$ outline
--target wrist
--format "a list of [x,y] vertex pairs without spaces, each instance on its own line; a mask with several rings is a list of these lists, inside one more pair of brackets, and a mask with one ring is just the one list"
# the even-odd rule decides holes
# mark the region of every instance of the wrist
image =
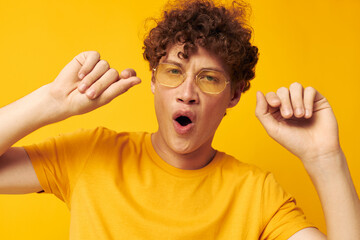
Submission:
[[46,125],[66,118],[66,115],[59,110],[60,105],[55,102],[51,97],[49,93],[49,85],[41,87],[28,95],[0,109],[0,117],[1,121],[0,128],[1,135],[0,144],[0,155],[4,153],[7,149],[20,139],[32,132]]
[[50,83],[41,87],[26,97],[25,101],[28,103],[29,116],[30,120],[32,118],[35,124],[40,127],[53,123],[66,119],[68,117],[66,112],[62,108],[60,104],[52,97],[50,91],[51,87]]
[[310,176],[315,175],[315,176],[319,176],[321,174],[327,174],[325,173],[331,174],[338,171],[343,169],[347,169],[347,165],[345,156],[341,148],[340,147],[331,151],[308,158],[301,159],[306,170]]

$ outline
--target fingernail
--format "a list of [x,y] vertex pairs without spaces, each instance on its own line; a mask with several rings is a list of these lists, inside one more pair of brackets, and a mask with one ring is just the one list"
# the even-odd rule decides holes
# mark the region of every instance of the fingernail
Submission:
[[284,108],[283,115],[287,117],[288,116],[290,116],[291,112],[287,109],[285,109]]
[[85,84],[83,82],[78,88],[79,91],[84,92],[86,89],[87,88]]
[[83,79],[85,75],[82,73],[80,73],[79,76],[80,79]]
[[94,98],[95,96],[95,91],[93,89],[89,89],[86,91],[86,95],[90,98]]
[[303,114],[303,110],[299,108],[296,109],[296,114],[299,116]]
[[311,113],[309,109],[306,109],[305,112],[305,117],[310,117],[311,115]]
[[125,70],[121,72],[121,76],[124,78],[128,78],[129,76],[129,72]]

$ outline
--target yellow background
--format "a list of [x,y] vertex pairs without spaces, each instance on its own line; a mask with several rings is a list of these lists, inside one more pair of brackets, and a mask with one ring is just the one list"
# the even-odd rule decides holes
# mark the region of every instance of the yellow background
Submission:
[[[292,1],[284,0],[263,1],[251,0],[253,10],[250,22],[255,29],[254,42],[260,49],[260,60],[257,66],[256,77],[249,92],[245,93],[237,107],[229,111],[217,133],[214,146],[233,155],[242,161],[253,163],[264,169],[272,171],[285,189],[294,195],[310,220],[325,232],[325,225],[320,203],[313,187],[300,161],[268,137],[254,115],[256,90],[273,91],[282,86],[288,86],[295,81],[315,87],[328,98],[336,114],[340,127],[341,144],[345,152],[356,187],[360,190],[360,149],[359,144],[360,128],[359,124],[360,112],[359,100],[360,80],[360,2],[356,0],[317,0]],[[153,105],[153,97],[150,91],[150,72],[147,64],[142,58],[142,42],[144,31],[144,19],[159,14],[165,0],[99,1],[72,0],[60,1],[8,1],[0,0],[0,106],[6,105],[54,79],[65,64],[77,54],[86,50],[97,50],[114,68],[121,70],[128,67],[135,68],[143,83],[115,100],[111,104],[86,115],[73,117],[63,122],[44,127],[20,141],[17,145],[29,144],[63,132],[69,132],[79,128],[91,128],[100,125],[120,131],[155,131],[157,128]],[[20,196],[0,195],[0,239],[68,239],[69,225],[69,214],[64,204],[53,196],[49,195],[28,194]]]

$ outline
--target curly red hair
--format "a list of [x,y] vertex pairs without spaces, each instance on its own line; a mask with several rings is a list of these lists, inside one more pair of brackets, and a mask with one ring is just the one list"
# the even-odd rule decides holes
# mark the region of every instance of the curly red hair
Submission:
[[243,3],[235,2],[228,8],[218,5],[211,1],[205,0],[191,0],[189,1],[176,1],[167,5],[162,17],[156,21],[158,25],[149,32],[144,41],[144,59],[149,61],[151,70],[157,66],[161,58],[167,55],[167,51],[169,47],[175,44],[184,44],[183,52],[178,53],[179,58],[188,58],[199,46],[216,54],[223,62],[228,69],[233,87],[240,84],[244,93],[250,86],[250,80],[254,78],[255,74],[254,68],[258,60],[258,48],[250,43],[252,30],[246,23],[246,11],[247,5]]

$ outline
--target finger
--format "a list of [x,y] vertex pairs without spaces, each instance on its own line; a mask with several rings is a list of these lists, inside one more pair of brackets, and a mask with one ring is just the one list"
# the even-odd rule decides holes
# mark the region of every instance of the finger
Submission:
[[279,98],[281,102],[280,110],[282,117],[287,119],[292,117],[293,113],[288,89],[284,87],[282,87],[278,89],[276,93]]
[[109,103],[112,100],[118,96],[124,93],[132,87],[140,83],[141,83],[141,79],[137,77],[132,77],[125,79],[121,79],[115,82],[108,87],[99,97],[99,101],[103,104]]
[[78,88],[79,92],[83,93],[95,82],[104,74],[108,71],[110,67],[107,61],[103,60],[100,60],[95,66],[91,72],[79,83]]
[[76,56],[75,58],[82,66],[78,73],[78,77],[81,79],[82,79],[89,73],[90,73],[100,59],[100,55],[98,52],[94,51],[87,51],[89,52],[84,52]]
[[117,70],[111,68],[102,75],[100,79],[99,79],[93,84],[91,86],[86,92],[86,96],[91,99],[94,99],[101,95],[112,83],[116,82],[119,78],[119,74],[117,71]]
[[[316,95],[317,95],[317,91],[313,88],[311,87],[306,87],[304,91],[304,100],[305,114],[305,118],[311,118],[313,113],[313,107]],[[319,94],[320,96],[322,95],[320,94]]]
[[131,68],[126,68],[128,69],[125,69],[121,72],[120,77],[121,78],[123,79],[136,76],[136,74],[135,70]]
[[256,95],[257,100],[256,103],[256,107],[255,114],[256,116],[264,127],[266,131],[270,134],[271,134],[270,131],[275,128],[273,126],[278,123],[276,121],[269,111],[269,106],[267,101],[265,97],[262,92],[258,91]]
[[267,96],[265,96],[267,101],[270,106],[276,108],[280,106],[281,104],[280,98],[273,92],[270,92],[265,95]]
[[290,92],[290,96],[292,107],[295,117],[300,118],[304,116],[305,112],[303,98],[303,88],[301,84],[294,82],[296,83],[291,84],[289,88]]

